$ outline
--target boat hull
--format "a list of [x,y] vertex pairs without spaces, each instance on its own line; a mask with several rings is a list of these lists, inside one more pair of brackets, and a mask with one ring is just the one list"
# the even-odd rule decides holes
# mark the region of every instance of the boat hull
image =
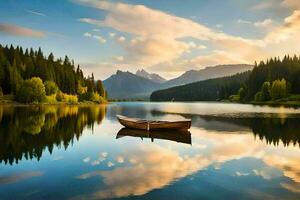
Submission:
[[152,121],[139,119],[131,118],[126,118],[128,117],[118,115],[117,117],[120,123],[121,124],[126,127],[128,128],[144,130],[160,130],[164,129],[169,130],[188,130],[191,126],[191,120],[173,121]]

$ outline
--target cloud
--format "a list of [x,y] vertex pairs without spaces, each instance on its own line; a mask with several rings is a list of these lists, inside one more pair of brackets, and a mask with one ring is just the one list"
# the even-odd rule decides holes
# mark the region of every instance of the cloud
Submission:
[[26,12],[36,15],[45,17],[46,15],[43,13],[31,10],[25,10]]
[[118,163],[124,163],[124,157],[120,156],[119,155],[116,159]]
[[0,33],[2,33],[15,36],[33,37],[39,37],[37,38],[44,37],[46,35],[45,33],[41,31],[28,28],[15,25],[10,24],[6,24],[0,23]]
[[298,0],[284,0],[282,3],[283,6],[288,7],[294,9],[300,9],[300,1]]
[[91,165],[94,166],[99,165],[101,161],[97,160],[95,160],[91,162]]
[[117,61],[123,61],[124,59],[124,57],[122,56],[116,56],[113,58]]
[[252,22],[245,20],[239,19],[238,18],[237,23],[242,24],[252,24]]
[[210,66],[222,64],[244,63],[247,63],[247,61],[237,57],[236,55],[231,55],[231,54],[224,51],[215,51],[209,55],[199,56],[182,63],[184,65],[191,66],[195,68],[198,66]]
[[254,6],[253,5],[253,9],[261,10],[269,8],[273,6],[274,5],[274,1],[268,0],[270,1],[265,1],[267,0],[263,1],[259,3]]
[[108,155],[108,153],[106,152],[102,152],[100,155],[103,157],[107,157]]
[[139,38],[125,44],[124,43],[124,48],[128,54],[126,57],[130,60],[127,62],[131,62],[146,66],[152,65],[171,60],[179,56],[183,53],[190,48],[188,44],[184,42],[178,42],[171,38],[166,38],[156,36],[158,37],[153,37]]
[[142,5],[133,5],[121,3],[114,3],[107,1],[83,0],[79,1],[83,4],[103,10],[107,11],[107,15],[105,16],[104,20],[100,20],[88,18],[82,18],[78,21],[96,25],[100,27],[104,26],[113,28],[118,31],[131,34],[138,37],[133,42],[129,42],[121,45],[129,55],[128,58],[133,63],[143,64],[147,66],[156,64],[162,62],[167,62],[178,58],[190,48],[186,42],[180,40],[180,39],[190,37],[200,40],[210,41],[217,45],[220,40],[228,40],[231,42],[236,39],[235,43],[250,43],[253,41],[235,37],[222,33],[216,32],[204,25],[192,21],[192,20],[174,16],[164,12],[152,9]]
[[208,48],[204,45],[200,45],[196,48],[201,49],[206,49]]
[[[267,27],[265,36],[258,38],[246,38],[217,31],[205,25],[186,18],[179,17],[157,10],[149,8],[143,5],[135,5],[99,0],[76,0],[81,4],[106,11],[106,15],[102,20],[87,18],[81,18],[79,21],[101,27],[108,27],[120,32],[128,34],[128,38],[121,39],[121,37],[116,38],[117,44],[121,46],[124,51],[124,61],[130,66],[142,65],[149,69],[158,69],[173,76],[177,76],[185,70],[193,68],[200,69],[204,67],[208,64],[226,64],[234,62],[253,63],[257,61],[263,60],[271,56],[280,56],[288,53],[295,54],[300,53],[297,43],[300,39],[297,38],[299,23],[299,11],[294,11],[292,15],[286,17],[283,24],[275,26],[270,18],[260,22],[253,22],[241,19],[237,20],[237,23],[252,25],[258,27]],[[191,38],[198,43],[205,41],[209,48],[205,52],[201,52],[202,55],[198,55],[187,60],[184,54],[196,50],[195,45],[185,40]],[[296,7],[298,1],[286,0],[282,5]],[[261,5],[255,8],[270,8],[272,1],[264,1]],[[203,45],[197,49],[206,49]],[[276,5],[280,6],[277,0]],[[213,58],[215,56],[220,59]]]
[[83,36],[96,39],[97,40],[101,43],[106,43],[106,38],[105,40],[102,36],[98,35],[94,35],[88,32],[87,32],[83,34]]
[[115,37],[116,33],[110,32],[109,35],[111,37]]
[[258,140],[254,140],[253,135],[248,132],[245,134],[227,134],[229,132],[219,133],[193,128],[193,145],[200,146],[206,144],[205,149],[196,148],[194,153],[192,152],[188,156],[170,148],[159,145],[151,144],[146,144],[122,151],[122,155],[131,163],[124,163],[121,167],[117,167],[110,170],[108,169],[89,172],[76,177],[83,180],[94,177],[98,177],[102,180],[98,189],[87,196],[81,196],[81,199],[102,199],[143,195],[157,189],[163,188],[182,178],[183,178],[205,169],[210,166],[217,166],[218,169],[222,169],[222,164],[234,160],[238,160],[244,158],[252,158],[260,160],[265,164],[260,167],[247,171],[238,171],[234,174],[237,176],[255,175],[260,176],[269,181],[273,181],[270,179],[282,180],[283,175],[291,180],[288,181],[288,186],[285,181],[282,186],[293,191],[299,191],[300,175],[300,161],[299,157],[300,149],[296,146],[291,146],[287,147],[280,142],[278,146],[266,145],[265,141]]
[[119,42],[123,42],[127,39],[123,36],[120,36],[118,39]]
[[7,184],[11,184],[27,179],[34,177],[42,176],[44,173],[40,171],[28,171],[30,172],[25,172],[13,174],[10,175],[0,176],[0,185]]
[[92,37],[92,34],[89,33],[87,32],[83,34],[83,36],[88,37]]
[[256,27],[263,28],[267,28],[271,26],[273,22],[272,19],[264,19],[266,20],[255,22],[254,25]]
[[85,164],[86,163],[90,162],[91,158],[89,157],[87,157],[82,160]]
[[113,167],[115,164],[113,162],[109,161],[107,164],[108,167]]
[[105,39],[101,36],[97,35],[93,35],[93,38],[97,39],[100,43],[106,43],[106,39]]
[[[131,159],[136,161],[131,163],[134,166],[128,166],[108,171],[96,171],[78,176],[79,179],[85,179],[97,176],[103,176],[106,187],[92,194],[87,198],[92,199],[105,199],[115,197],[125,197],[131,195],[140,196],[154,189],[162,188],[163,187],[176,179],[180,178],[193,173],[201,167],[207,166],[208,163],[206,159],[200,156],[189,158],[181,158],[176,152],[156,146],[155,148],[148,146],[139,150],[140,151],[131,152]],[[155,174],[155,176],[149,176],[149,174]],[[142,158],[140,153],[143,153]]]
[[[300,10],[295,10],[292,15],[291,15],[286,18],[285,17],[284,23],[280,26],[277,27],[266,36],[265,41],[268,43],[276,43],[283,42],[295,37],[297,38],[298,37],[299,39],[300,29]],[[293,46],[295,45],[291,44],[289,45]]]

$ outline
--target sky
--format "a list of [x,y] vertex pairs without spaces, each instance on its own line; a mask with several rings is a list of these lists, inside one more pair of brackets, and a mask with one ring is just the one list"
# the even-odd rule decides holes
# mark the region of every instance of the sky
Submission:
[[201,69],[207,66],[223,64],[249,64],[272,57],[282,57],[287,54],[300,54],[300,0],[176,0],[23,0],[0,0],[0,45],[18,45],[24,48],[36,48],[41,47],[45,54],[53,52],[56,57],[63,57],[67,55],[83,68],[86,74],[94,73],[96,79],[106,79],[118,70],[134,72],[138,69],[144,69],[150,72],[159,74],[168,79],[173,78],[191,69]]

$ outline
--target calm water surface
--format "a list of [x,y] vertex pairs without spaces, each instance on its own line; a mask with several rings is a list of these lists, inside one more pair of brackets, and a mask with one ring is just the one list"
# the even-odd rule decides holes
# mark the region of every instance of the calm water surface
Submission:
[[[270,199],[300,199],[300,109],[276,108],[234,104],[202,103],[115,103],[105,106],[64,106],[22,107],[0,106],[0,199],[128,199]],[[175,132],[148,132],[124,129],[116,120],[116,113],[134,117],[157,119],[177,119],[188,118],[192,119],[192,127],[190,133],[182,134]]]

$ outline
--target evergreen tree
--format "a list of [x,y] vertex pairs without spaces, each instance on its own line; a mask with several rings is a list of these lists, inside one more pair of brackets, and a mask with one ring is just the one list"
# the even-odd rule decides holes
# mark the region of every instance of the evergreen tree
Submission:
[[103,84],[101,80],[98,80],[96,84],[96,87],[98,94],[104,98],[105,98],[105,92]]
[[69,94],[80,95],[87,92],[88,89],[91,92],[96,92],[96,83],[94,79],[94,75],[88,78],[84,77],[83,73],[79,65],[75,71],[73,59],[71,62],[67,55],[63,61],[61,58],[55,59],[52,53],[45,57],[40,47],[36,52],[32,48],[23,50],[25,49],[19,47],[14,48],[12,45],[4,47],[0,45],[0,87],[2,88],[3,94],[12,94],[16,95],[22,84],[23,80],[30,79],[33,77],[39,77],[43,82],[49,81],[53,82],[62,92]]
[[264,82],[262,86],[261,93],[261,100],[263,101],[267,101],[271,99],[271,93],[270,95],[271,91],[271,86],[270,82]]

